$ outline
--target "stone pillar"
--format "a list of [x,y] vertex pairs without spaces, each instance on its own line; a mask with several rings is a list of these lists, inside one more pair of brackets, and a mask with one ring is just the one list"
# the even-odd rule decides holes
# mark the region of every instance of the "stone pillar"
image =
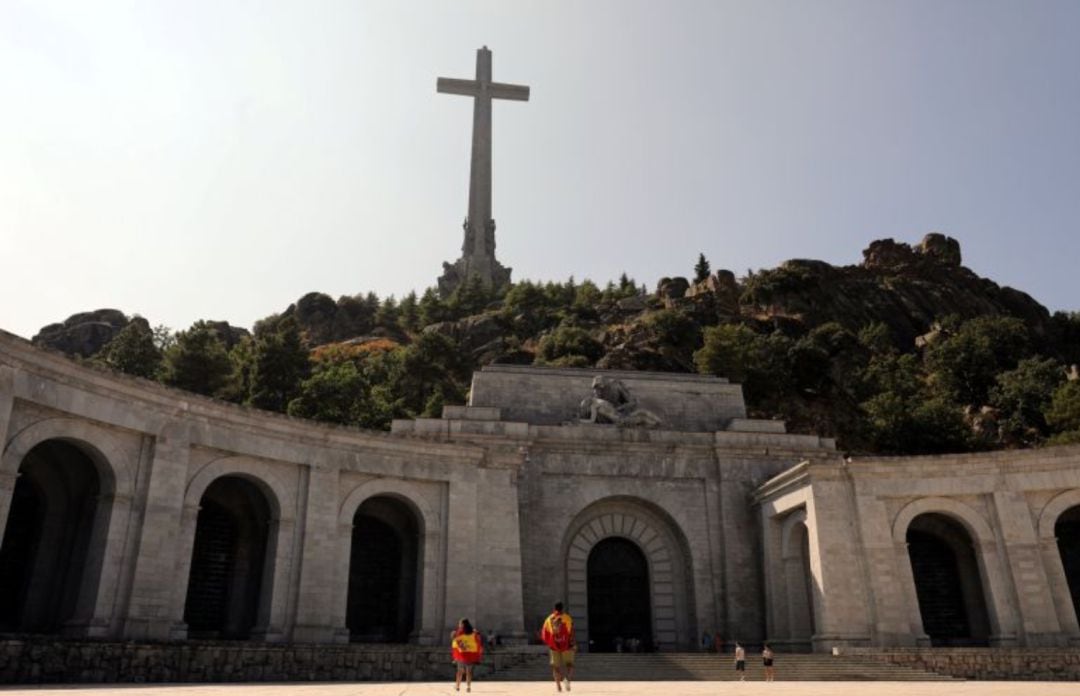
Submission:
[[265,565],[260,592],[260,605],[258,611],[256,624],[251,637],[269,642],[284,642],[289,590],[289,581],[292,566],[295,525],[294,519],[280,519],[271,521],[267,541],[267,552],[269,556]]
[[292,633],[292,641],[297,642],[327,643],[335,640],[337,628],[344,623],[344,610],[338,615],[335,595],[339,548],[338,509],[339,469],[314,466],[308,470],[307,498],[304,503],[302,544],[300,550],[300,572],[297,582],[296,618]]
[[769,641],[780,645],[790,638],[784,568],[781,551],[781,524],[773,517],[768,506],[762,506],[761,521],[763,532],[763,548],[766,609],[766,635]]
[[908,610],[908,620],[911,633],[914,637],[916,646],[923,647],[930,647],[930,638],[925,632],[921,611],[918,600],[913,570],[911,565],[910,552],[906,541],[897,541],[894,545],[896,569],[898,573],[898,582],[904,599],[904,603]]
[[195,537],[200,505],[184,503],[180,517],[178,546],[174,560],[175,575],[168,613],[169,622],[168,637],[173,640],[185,640],[188,636],[188,627],[184,619],[186,601],[190,579]]
[[346,522],[338,522],[335,540],[336,549],[333,559],[334,570],[333,583],[333,598],[332,619],[334,627],[332,642],[343,643],[349,642],[350,632],[347,623],[347,612],[353,524],[351,520]]
[[1012,647],[1017,645],[1020,617],[1015,607],[1014,596],[1010,596],[1010,582],[1005,573],[1005,561],[995,541],[991,540],[975,541],[976,548],[991,627],[990,643],[992,647]]
[[[479,533],[477,482],[474,475],[467,478],[451,481],[449,485],[447,513],[446,594],[445,606],[446,616],[445,621],[456,621],[458,617],[476,617],[478,602],[478,591],[487,587],[481,583],[477,568]],[[425,604],[428,596],[429,573],[425,562]],[[453,626],[445,625],[438,628],[437,635],[448,634]]]
[[94,523],[74,615],[64,628],[64,635],[96,638],[109,637],[117,607],[115,603],[118,588],[123,572],[124,548],[132,504],[131,496],[125,494],[116,493],[98,497]]
[[[14,401],[14,369],[5,365],[0,365],[0,458],[3,454],[8,440],[8,432]],[[3,539],[15,484],[17,472],[0,470],[0,544]]]
[[523,625],[523,606],[521,560],[521,541],[517,492],[513,481],[514,471],[502,468],[483,468],[478,471],[480,492],[478,501],[483,501],[480,517],[487,522],[478,526],[479,570],[484,596],[477,603],[476,623],[488,631],[495,630],[511,642],[524,642],[527,637]]
[[1028,647],[1061,644],[1065,641],[1039,545],[1029,506],[1023,494],[1016,491],[996,491],[993,495],[1000,539],[1004,542],[1006,566],[1015,591],[1019,615],[1016,622],[1017,627],[1022,633],[1023,644]]
[[[196,510],[184,511],[184,502],[190,446],[185,423],[172,423],[162,428],[155,440],[152,458],[145,474],[148,478],[145,511],[141,528],[137,530],[138,542],[129,604],[123,627],[123,637],[128,639],[165,640],[175,636],[172,631],[176,623],[182,623],[183,603],[186,593]],[[190,537],[184,538],[186,513],[190,513]],[[186,626],[182,637],[186,638]]]
[[812,497],[808,503],[806,524],[808,536],[810,573],[813,580],[814,595],[811,600],[814,611],[814,629],[813,643],[815,651],[826,651],[838,646],[864,646],[869,644],[871,634],[869,600],[864,568],[861,561],[858,538],[850,521],[856,516],[852,504],[851,483],[841,477],[839,467],[815,469]]

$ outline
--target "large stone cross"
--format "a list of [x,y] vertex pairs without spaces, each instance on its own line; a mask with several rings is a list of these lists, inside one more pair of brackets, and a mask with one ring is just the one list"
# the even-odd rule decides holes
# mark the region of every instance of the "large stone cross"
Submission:
[[509,281],[509,269],[502,268],[494,258],[494,221],[492,217],[492,99],[529,100],[529,87],[502,83],[492,82],[492,52],[485,46],[477,51],[476,80],[466,80],[440,77],[437,81],[437,92],[469,96],[474,98],[474,108],[468,213],[465,223],[465,238],[462,249],[463,257],[453,266],[445,264],[448,270],[454,269],[458,277],[455,284],[466,281],[469,275],[477,275],[489,285],[499,285]]

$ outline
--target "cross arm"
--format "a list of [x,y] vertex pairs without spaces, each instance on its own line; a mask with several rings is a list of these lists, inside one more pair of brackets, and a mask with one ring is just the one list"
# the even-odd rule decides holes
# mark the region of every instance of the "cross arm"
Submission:
[[472,80],[467,80],[441,77],[437,79],[437,92],[470,96],[475,96],[479,93],[477,81]]
[[530,88],[527,86],[492,82],[490,85],[490,93],[492,98],[524,101],[528,101],[530,92]]

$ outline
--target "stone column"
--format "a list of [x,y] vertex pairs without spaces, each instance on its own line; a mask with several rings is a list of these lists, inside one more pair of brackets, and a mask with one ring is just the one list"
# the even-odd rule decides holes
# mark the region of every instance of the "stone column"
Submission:
[[295,642],[327,643],[335,640],[336,628],[344,624],[344,612],[337,613],[336,589],[339,547],[338,531],[338,501],[339,469],[314,466],[309,469],[302,538],[300,572],[297,582],[296,618],[291,638]]
[[[5,365],[0,365],[0,458],[3,454],[8,440],[8,432],[14,401],[14,369]],[[3,539],[17,476],[17,472],[0,470],[0,544]]]
[[[143,475],[148,476],[145,511],[141,528],[137,530],[138,540],[129,606],[124,622],[123,637],[129,639],[164,640],[174,636],[172,630],[175,624],[182,621],[184,600],[186,592],[196,509],[190,510],[190,530],[185,530],[186,516],[183,506],[187,480],[189,441],[185,424],[174,422],[162,428],[155,439],[153,453],[149,466]],[[189,533],[185,543],[185,531]]]

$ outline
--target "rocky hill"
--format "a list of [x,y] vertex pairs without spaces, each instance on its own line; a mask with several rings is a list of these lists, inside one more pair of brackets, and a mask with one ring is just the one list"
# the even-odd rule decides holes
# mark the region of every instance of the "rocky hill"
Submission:
[[[495,294],[476,283],[466,283],[447,299],[430,289],[421,296],[380,299],[372,293],[334,299],[316,291],[256,324],[253,334],[223,322],[201,322],[173,337],[115,309],[83,313],[44,328],[32,341],[77,356],[198,390],[206,378],[178,376],[217,340],[213,385],[204,392],[310,417],[382,427],[392,416],[436,412],[442,404],[465,398],[470,370],[489,362],[537,363],[600,368],[714,372],[744,383],[750,408],[756,416],[784,418],[792,429],[836,436],[850,449],[874,451],[935,451],[1035,444],[1071,428],[1068,415],[1050,417],[1051,399],[1069,379],[1068,366],[1080,362],[1080,316],[1062,313],[1054,315],[1027,294],[983,278],[962,265],[961,246],[951,238],[931,233],[915,246],[888,239],[871,242],[858,265],[836,266],[820,261],[798,259],[739,278],[724,269],[711,274],[702,256],[693,281],[678,276],[662,278],[651,293],[625,277],[602,288],[588,281],[540,284],[523,281]],[[263,354],[289,344],[310,353],[283,366]],[[260,402],[258,382],[274,371],[292,376],[270,390],[277,396]],[[363,394],[360,402],[350,396],[341,379]],[[151,363],[155,350],[165,353],[160,368]],[[345,400],[326,411],[327,399]],[[1080,430],[1080,392],[1075,423]]]

